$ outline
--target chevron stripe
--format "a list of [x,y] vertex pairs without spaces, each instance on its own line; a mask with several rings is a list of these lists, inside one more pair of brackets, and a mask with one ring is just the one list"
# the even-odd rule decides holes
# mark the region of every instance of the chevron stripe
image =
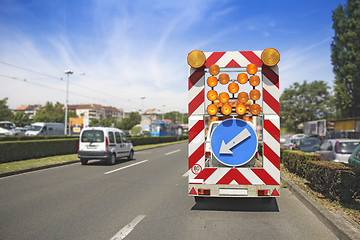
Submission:
[[222,68],[227,67],[246,67],[248,64],[253,63],[260,67],[261,65],[262,67],[262,62],[260,58],[262,51],[231,51],[227,52],[208,52],[204,53],[206,57],[206,60],[205,67],[208,68],[212,65],[215,64]]

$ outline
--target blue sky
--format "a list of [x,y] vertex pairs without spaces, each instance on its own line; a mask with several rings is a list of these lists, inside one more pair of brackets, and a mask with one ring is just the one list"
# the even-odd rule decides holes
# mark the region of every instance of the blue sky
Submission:
[[148,0],[78,0],[74,1],[58,0],[0,0],[0,99],[8,97],[8,105],[13,108],[29,104],[43,104],[47,101],[66,103],[66,76],[63,71],[70,69],[74,72],[70,77],[69,104],[79,104],[94,103],[114,106],[128,111],[140,109],[142,105],[140,97],[145,96],[143,103],[144,109],[154,108],[165,112],[175,110],[182,112],[187,111],[187,81],[188,67],[186,59],[188,53],[196,48],[205,52],[220,51],[260,50],[270,47],[275,48],[280,52],[280,90],[282,91],[296,82],[323,80],[332,86],[334,77],[330,57],[330,46],[334,32],[332,28],[332,10],[347,1],[325,0],[283,1],[251,1],[240,0],[218,1],[192,0],[186,1]]

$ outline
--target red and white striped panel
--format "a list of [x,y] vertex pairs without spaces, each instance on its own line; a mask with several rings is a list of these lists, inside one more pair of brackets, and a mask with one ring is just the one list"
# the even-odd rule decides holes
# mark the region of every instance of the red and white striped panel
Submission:
[[261,56],[262,51],[230,51],[228,52],[205,52],[206,60],[205,67],[208,68],[212,65],[215,64],[222,68],[233,67],[246,67],[248,64],[253,63],[258,66],[260,67],[262,65]]
[[[263,139],[264,145],[263,168],[204,168],[205,162],[204,150],[205,144],[205,123],[204,119],[205,105],[205,75],[204,68],[195,69],[190,67],[189,74],[189,94],[188,98],[189,102],[189,183],[221,184],[252,185],[279,185],[280,181],[280,132],[279,109],[279,79],[277,66],[271,67],[263,66],[260,58],[262,51],[237,51],[233,52],[208,52],[204,53],[206,57],[205,67],[207,68],[216,63],[220,68],[233,67],[246,67],[248,64],[253,63],[262,68],[263,92]],[[202,171],[198,174],[190,170],[196,165],[200,166]]]
[[197,175],[189,169],[192,169],[196,163],[198,165],[204,170],[205,158],[204,154],[205,152],[205,123],[204,119],[205,103],[205,95],[204,91],[205,87],[205,74],[204,67],[197,69],[189,67],[188,91],[189,131],[189,141],[188,148],[189,166],[188,164],[189,172],[189,179],[192,179]]
[[270,67],[264,65],[262,68],[263,93],[263,113],[264,115],[269,114],[280,115],[279,94],[280,96],[279,87],[279,73],[278,66]]

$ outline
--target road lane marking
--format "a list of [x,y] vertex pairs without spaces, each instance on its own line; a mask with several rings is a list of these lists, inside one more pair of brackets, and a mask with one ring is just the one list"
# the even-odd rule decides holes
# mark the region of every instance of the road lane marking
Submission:
[[170,152],[169,152],[164,155],[169,155],[180,151],[180,149]]
[[127,168],[143,163],[148,161],[149,160],[144,160],[139,162],[126,166],[110,171],[104,173],[105,175],[113,173]]
[[144,217],[145,219],[145,215],[139,215],[132,221],[123,228],[110,239],[111,240],[120,240],[125,238],[135,227]]

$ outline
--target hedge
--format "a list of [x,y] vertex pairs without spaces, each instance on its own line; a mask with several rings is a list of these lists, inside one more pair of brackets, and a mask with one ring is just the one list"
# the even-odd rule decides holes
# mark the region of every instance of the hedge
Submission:
[[306,153],[298,151],[281,150],[281,160],[284,165],[289,171],[298,175],[299,176],[304,178],[309,181],[312,188],[323,193],[327,193],[336,199],[342,202],[350,202],[359,197],[360,189],[360,169],[355,167],[353,168],[345,164],[325,161],[320,161],[319,155]]
[[[31,159],[44,157],[77,153],[78,147],[78,137],[72,137],[64,139],[64,135],[62,139],[54,138],[56,139],[25,140],[27,141],[0,141],[0,163],[10,162],[14,161]],[[143,137],[129,138],[134,146],[139,145],[153,144],[160,143],[177,141],[187,139],[187,136],[171,136],[167,137]]]
[[34,140],[11,142],[0,142],[0,163],[37,158],[45,157],[49,156],[62,155],[76,153],[78,146],[78,139],[53,139],[49,140]]

